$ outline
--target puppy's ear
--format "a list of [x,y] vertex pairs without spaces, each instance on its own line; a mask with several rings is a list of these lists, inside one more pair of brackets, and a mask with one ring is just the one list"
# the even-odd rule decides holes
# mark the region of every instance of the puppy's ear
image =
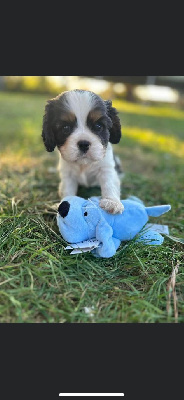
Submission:
[[117,144],[120,141],[121,137],[121,125],[120,120],[117,114],[118,114],[116,108],[112,107],[112,101],[110,100],[105,100],[106,110],[107,108],[107,114],[109,118],[110,118],[112,123],[112,127],[109,129],[110,135],[109,141],[113,144]]
[[43,141],[48,152],[52,152],[55,148],[56,147],[56,143],[54,135],[52,128],[52,106],[53,108],[52,100],[49,100],[46,105],[45,108],[45,114],[43,117],[43,122],[42,135]]

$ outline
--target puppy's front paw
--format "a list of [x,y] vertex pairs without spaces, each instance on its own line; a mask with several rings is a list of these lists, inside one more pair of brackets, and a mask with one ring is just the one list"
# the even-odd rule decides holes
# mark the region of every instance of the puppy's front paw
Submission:
[[103,198],[105,199],[101,199],[100,204],[99,204],[101,208],[102,208],[106,211],[112,214],[122,213],[124,209],[124,208],[123,204],[119,201],[115,199],[109,198]]

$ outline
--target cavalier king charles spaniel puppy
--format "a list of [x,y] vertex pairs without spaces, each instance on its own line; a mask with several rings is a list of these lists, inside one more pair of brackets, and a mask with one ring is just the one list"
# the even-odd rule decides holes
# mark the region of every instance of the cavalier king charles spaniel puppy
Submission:
[[108,212],[114,214],[123,212],[123,206],[120,200],[120,180],[116,168],[116,163],[111,144],[116,144],[120,141],[121,135],[121,126],[117,111],[112,105],[111,100],[104,100],[91,91],[75,89],[77,90],[66,91],[60,94],[56,97],[47,101],[45,108],[45,114],[43,118],[43,126],[42,135],[43,141],[48,152],[52,152],[57,147],[60,153],[60,164],[61,182],[59,190],[62,197],[69,196],[77,194],[78,185],[83,185],[87,187],[100,185],[101,191],[101,197],[100,206]]

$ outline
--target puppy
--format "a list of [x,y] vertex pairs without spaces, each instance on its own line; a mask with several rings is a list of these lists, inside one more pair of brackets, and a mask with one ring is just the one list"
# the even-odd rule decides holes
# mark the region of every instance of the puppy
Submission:
[[101,189],[101,196],[100,207],[112,214],[122,213],[123,209],[123,205],[120,201],[120,181],[115,166],[115,161],[111,144],[115,144],[119,142],[121,137],[121,126],[117,111],[113,106],[110,100],[104,100],[94,93],[90,91],[77,89],[75,90],[67,91],[48,101],[45,107],[45,114],[43,118],[43,124],[42,137],[47,151],[52,152],[57,147],[61,155],[60,160],[60,171],[61,175],[60,194],[63,198],[69,195],[76,195],[79,184],[87,187],[100,185]]

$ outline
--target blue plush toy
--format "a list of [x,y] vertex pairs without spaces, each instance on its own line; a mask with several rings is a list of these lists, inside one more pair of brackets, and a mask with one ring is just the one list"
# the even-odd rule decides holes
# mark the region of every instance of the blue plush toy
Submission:
[[[172,209],[170,205],[164,205],[149,207],[145,207],[143,203],[137,198],[124,200],[121,201],[124,206],[124,210],[122,214],[110,214],[99,207],[99,197],[93,197],[87,200],[83,198],[75,196],[68,196],[63,199],[58,208],[57,223],[61,234],[65,240],[73,245],[86,240],[96,239],[100,244],[100,246],[92,250],[92,253],[97,256],[108,258],[113,256],[120,245],[121,241],[128,241],[134,238],[146,224],[150,216],[157,217]],[[152,229],[148,228],[138,236],[137,241],[142,241],[146,244],[153,245],[161,245],[164,239],[159,233]]]

